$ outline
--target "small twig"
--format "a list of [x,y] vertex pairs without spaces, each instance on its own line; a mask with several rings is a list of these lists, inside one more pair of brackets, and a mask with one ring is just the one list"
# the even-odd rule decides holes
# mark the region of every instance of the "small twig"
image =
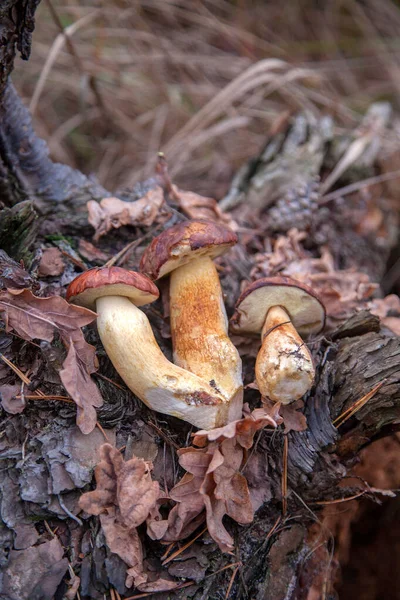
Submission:
[[322,205],[331,201],[339,198],[343,196],[348,195],[361,189],[367,186],[371,186],[388,181],[398,179],[400,178],[400,170],[390,172],[377,176],[371,177],[343,187],[321,197],[319,204]]
[[127,388],[117,383],[111,379],[97,372],[91,374],[97,376],[106,381],[112,384],[116,387],[124,391],[128,391]]
[[147,424],[157,431],[157,432],[166,442],[172,446],[177,450],[179,450],[180,446],[165,434],[156,424],[149,420]]
[[8,359],[2,354],[0,352],[0,359],[16,373],[23,383],[29,385],[31,384],[31,380],[15,365]]
[[352,500],[364,495],[370,490],[366,489],[362,490],[356,494],[353,495],[348,497],[337,499],[322,501],[318,501],[312,502],[312,504],[321,505],[325,505],[338,504]]
[[223,600],[228,600],[233,584],[239,569],[242,565],[242,563],[239,563],[232,574],[227,590],[225,595],[225,599]]
[[104,267],[110,267],[117,263],[118,265],[122,259],[126,259],[126,255],[133,250],[148,238],[153,236],[156,231],[163,225],[159,224],[152,228],[145,234],[139,238],[129,243],[120,251],[114,256],[107,261],[104,265]]
[[71,262],[75,265],[79,267],[82,271],[87,271],[88,269],[87,265],[81,260],[78,259],[74,257],[69,253],[58,246],[57,247],[63,256],[64,256]]
[[74,404],[73,400],[65,396],[59,396],[45,395],[41,396],[35,395],[17,395],[16,398],[18,399],[22,398],[26,400],[52,401],[60,401]]
[[[161,593],[166,590],[158,590],[149,592],[139,594],[125,598],[124,600],[138,600],[142,598],[145,598],[157,593]],[[190,581],[181,584],[169,591],[176,591],[192,586],[196,582],[192,581]]]
[[107,443],[111,444],[110,440],[107,435],[105,431],[101,425],[97,420],[96,423],[96,427],[100,430],[104,437]]
[[165,560],[167,558],[170,553],[176,542],[171,542],[168,546],[166,551],[161,557],[161,561]]
[[81,526],[83,525],[83,522],[66,507],[63,502],[60,494],[57,495],[59,503],[61,507],[67,515]]
[[364,406],[376,393],[384,384],[387,380],[385,379],[379,383],[368,393],[360,399],[353,404],[350,408],[346,410],[333,421],[333,425],[337,428],[343,424]]
[[46,520],[44,520],[44,524],[46,529],[50,535],[54,538],[56,538],[56,534],[55,531],[53,531]]
[[162,562],[162,566],[164,566],[173,560],[188,548],[200,537],[206,532],[207,532],[207,527],[205,527],[201,532],[197,534],[194,538],[185,544],[166,559]]

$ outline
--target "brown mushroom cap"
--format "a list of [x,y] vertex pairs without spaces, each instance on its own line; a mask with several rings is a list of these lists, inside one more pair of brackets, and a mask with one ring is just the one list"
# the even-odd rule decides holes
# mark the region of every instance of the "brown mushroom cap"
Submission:
[[129,298],[137,307],[155,301],[159,296],[159,290],[151,280],[143,274],[118,267],[102,268],[94,268],[83,273],[73,280],[69,285],[67,289],[66,296],[67,301],[95,310],[96,310],[96,300],[101,297],[110,296],[121,296]]
[[186,264],[192,260],[200,257],[207,256],[214,258],[223,254],[232,246],[237,243],[237,236],[233,231],[222,225],[207,220],[183,221],[182,222],[166,230],[153,240],[142,256],[139,270],[154,280],[161,278],[177,268]]
[[231,329],[238,333],[261,333],[268,311],[274,306],[280,306],[286,310],[294,326],[300,335],[316,334],[323,329],[325,322],[325,308],[322,302],[311,288],[300,282],[287,277],[271,277],[257,280],[251,284],[243,291],[236,304],[235,312],[230,321]]

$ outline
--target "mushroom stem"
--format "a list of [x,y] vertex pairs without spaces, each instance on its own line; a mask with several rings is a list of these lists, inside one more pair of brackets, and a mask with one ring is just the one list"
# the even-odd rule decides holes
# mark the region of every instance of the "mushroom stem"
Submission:
[[314,381],[315,371],[311,354],[293,325],[287,312],[279,306],[274,306],[268,311],[261,335],[262,345],[257,357],[255,370],[257,383],[262,396],[287,404],[302,397],[311,387]]
[[[238,402],[237,398],[243,398],[242,369],[240,356],[228,336],[228,324],[219,277],[214,263],[210,257],[201,257],[177,268],[171,273],[170,286],[170,306],[171,328],[175,364],[199,376],[228,400]],[[235,418],[240,418],[240,408]]]
[[177,366],[167,360],[159,348],[146,315],[127,298],[115,296],[97,298],[96,307],[98,315],[97,324],[100,337],[105,349],[115,368],[130,389],[146,404],[154,410],[183,419],[202,429],[208,429],[221,426],[236,418],[241,408],[241,401],[229,402],[206,382],[196,375]]

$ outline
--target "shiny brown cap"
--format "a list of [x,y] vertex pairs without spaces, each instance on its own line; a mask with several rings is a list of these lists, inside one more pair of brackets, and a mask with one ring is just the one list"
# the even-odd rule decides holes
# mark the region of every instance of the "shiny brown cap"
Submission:
[[207,256],[214,258],[227,252],[237,241],[237,235],[228,228],[214,222],[203,220],[181,222],[166,230],[153,240],[142,256],[139,270],[154,280],[161,278],[177,268],[199,257]]
[[235,311],[230,321],[231,330],[237,333],[261,333],[268,311],[274,306],[280,306],[286,310],[294,326],[300,335],[316,334],[323,329],[325,322],[325,308],[319,297],[309,286],[288,277],[270,277],[257,280],[250,284],[243,292],[237,301]]
[[118,267],[103,267],[89,270],[81,274],[70,283],[67,289],[66,296],[67,301],[95,310],[95,303],[98,298],[108,296],[123,296],[129,298],[137,307],[155,301],[159,296],[159,290],[151,280],[143,274]]

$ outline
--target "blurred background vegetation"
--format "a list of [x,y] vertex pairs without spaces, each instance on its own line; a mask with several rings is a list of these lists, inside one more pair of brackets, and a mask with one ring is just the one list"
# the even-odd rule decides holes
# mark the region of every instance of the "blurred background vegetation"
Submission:
[[367,106],[374,100],[388,99],[398,108],[400,88],[400,5],[389,0],[264,1],[258,0],[44,0],[39,6],[31,59],[28,64],[18,61],[13,77],[18,89],[31,109],[38,133],[48,141],[53,159],[70,164],[86,173],[93,173],[108,190],[130,186],[151,174],[158,150],[164,150],[174,179],[183,187],[219,198],[226,192],[233,175],[244,162],[260,150],[270,130],[285,111],[309,110],[317,114],[334,113],[338,127],[356,127]]

